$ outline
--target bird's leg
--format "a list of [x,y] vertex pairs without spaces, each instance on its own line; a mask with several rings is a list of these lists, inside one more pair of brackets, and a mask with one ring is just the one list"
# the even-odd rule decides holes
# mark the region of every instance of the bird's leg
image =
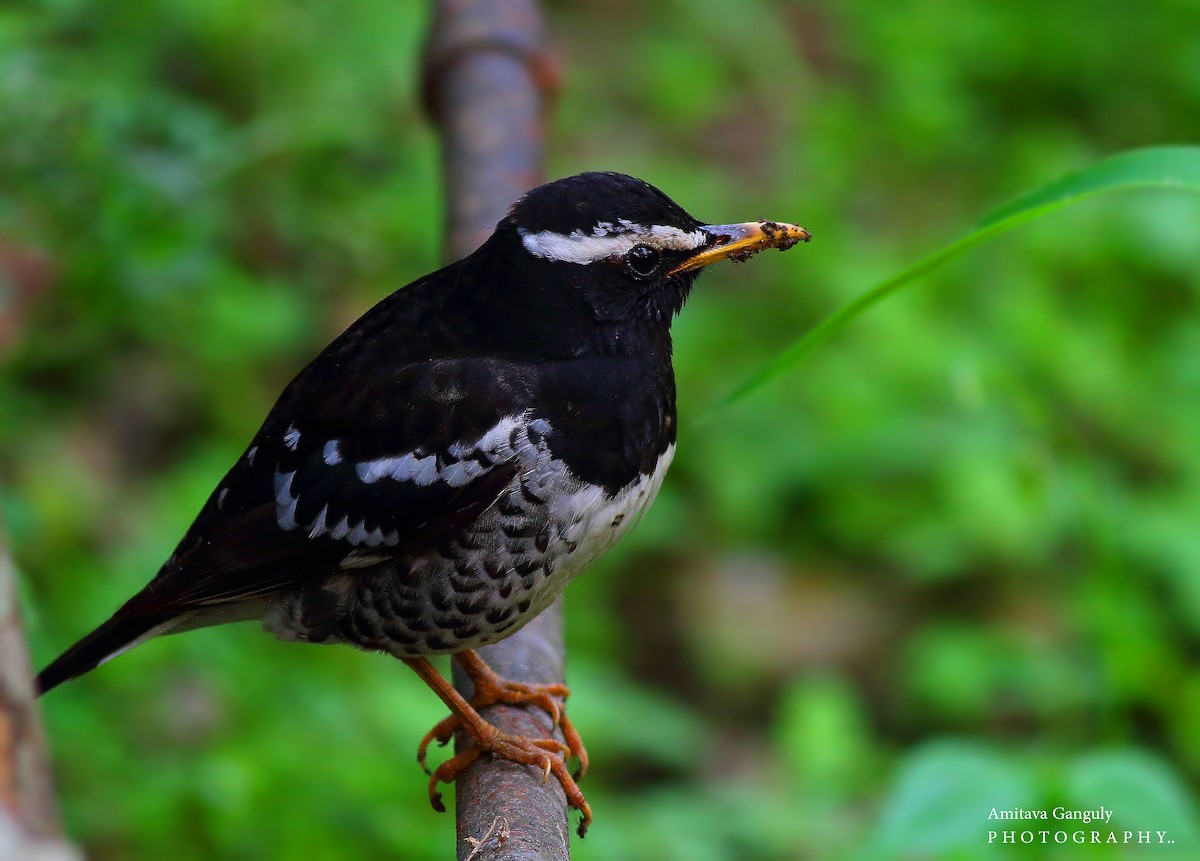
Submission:
[[550,714],[553,729],[566,717],[555,698],[566,699],[570,693],[569,688],[564,684],[531,685],[502,679],[474,650],[466,650],[457,654],[455,658],[472,682],[475,691],[470,702],[477,708],[496,703],[518,706],[525,705],[535,705]]
[[[515,706],[533,705],[547,712],[552,719],[552,729],[561,727],[568,751],[568,758],[574,755],[579,761],[579,767],[573,775],[577,781],[586,773],[589,761],[580,736],[556,698],[566,699],[570,692],[565,684],[532,685],[503,679],[473,650],[466,650],[454,656],[473,684],[473,693],[468,703],[477,710],[497,703]],[[462,726],[458,716],[453,713],[433,727],[422,739],[418,748],[418,761],[428,774],[426,756],[429,745],[433,740],[444,746]]]
[[[455,730],[461,730],[469,737],[473,746],[462,751],[440,765],[431,775],[428,790],[432,807],[442,813],[445,809],[436,785],[451,782],[483,753],[521,764],[534,766],[543,771],[543,781],[553,774],[558,780],[571,807],[580,810],[582,817],[577,831],[582,837],[592,819],[590,807],[566,766],[565,757],[572,752],[569,746],[552,738],[538,739],[504,733],[483,718],[470,703],[425,658],[403,659],[434,691],[452,712],[451,718],[440,722],[422,742],[419,757],[424,768],[424,752],[432,738],[448,740]],[[507,684],[493,673],[482,660],[471,654],[485,668],[493,688],[504,689]],[[490,702],[507,702],[504,693]],[[476,681],[476,697],[481,689]],[[536,687],[529,685],[530,691],[536,691]]]

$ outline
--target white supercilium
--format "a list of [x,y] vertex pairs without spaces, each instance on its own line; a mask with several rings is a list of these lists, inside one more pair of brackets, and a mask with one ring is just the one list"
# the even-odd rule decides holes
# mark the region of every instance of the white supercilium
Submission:
[[615,224],[608,222],[598,223],[589,234],[577,229],[566,235],[547,230],[534,233],[521,230],[523,246],[533,255],[542,258],[582,265],[613,257],[620,257],[637,245],[643,244],[663,250],[690,251],[703,247],[709,238],[702,230],[688,231],[663,225],[643,226],[622,219]]

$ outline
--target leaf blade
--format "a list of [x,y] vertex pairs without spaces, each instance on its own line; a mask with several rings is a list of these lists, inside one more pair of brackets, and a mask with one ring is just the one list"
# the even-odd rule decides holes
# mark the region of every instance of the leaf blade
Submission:
[[779,378],[798,365],[818,347],[859,316],[901,288],[979,245],[1022,224],[1069,205],[1109,192],[1141,188],[1179,189],[1200,193],[1200,146],[1179,145],[1146,148],[1118,153],[1015,198],[983,219],[973,231],[875,285],[839,308],[790,344],[783,352],[757,370],[708,412],[705,420]]

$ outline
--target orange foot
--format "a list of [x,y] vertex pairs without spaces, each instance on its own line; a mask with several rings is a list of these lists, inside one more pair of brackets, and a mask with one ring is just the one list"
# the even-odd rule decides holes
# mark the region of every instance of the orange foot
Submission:
[[[496,674],[474,651],[468,650],[455,656],[473,683],[474,693],[469,703],[424,659],[406,660],[450,708],[452,713],[433,727],[422,739],[418,748],[418,761],[427,774],[426,756],[430,743],[435,740],[444,746],[461,729],[474,744],[440,765],[431,775],[428,792],[432,806],[440,812],[444,810],[437,784],[451,782],[483,753],[542,769],[546,780],[552,774],[557,778],[571,807],[580,810],[582,818],[577,832],[583,837],[591,820],[591,810],[576,782],[587,770],[588,758],[579,735],[555,698],[566,698],[570,691],[564,684],[530,685],[505,680]],[[504,733],[481,717],[477,710],[497,703],[517,706],[534,705],[550,714],[553,728],[561,728],[566,744],[550,738],[538,739]],[[578,758],[580,766],[572,777],[565,763],[572,755]]]

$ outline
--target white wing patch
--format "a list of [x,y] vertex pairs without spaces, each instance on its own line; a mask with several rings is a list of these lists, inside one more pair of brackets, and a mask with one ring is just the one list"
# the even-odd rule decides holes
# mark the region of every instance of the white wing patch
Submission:
[[410,481],[422,487],[432,485],[438,478],[437,459],[435,455],[420,456],[414,452],[396,457],[385,457],[356,464],[356,472],[361,481],[367,484],[373,484],[386,476],[398,481]]
[[[535,447],[529,436],[543,437],[550,432],[550,424],[540,419],[530,420],[526,414],[504,418],[474,442],[452,444],[440,453],[426,454],[417,451],[355,463],[355,473],[365,485],[387,480],[412,483],[422,488],[441,481],[453,488],[463,487],[492,469],[497,463],[528,456],[527,448]],[[330,523],[329,508],[327,503],[305,528],[309,537],[315,539],[323,535],[361,547],[396,546],[400,540],[399,530],[384,531],[380,526],[367,530],[366,519],[344,515],[334,523]],[[274,481],[277,523],[288,532],[299,527],[296,516],[299,497],[292,492],[294,472],[276,473]],[[323,445],[322,458],[325,464],[335,466],[343,461],[339,440],[329,440]]]
[[[525,417],[511,416],[503,419],[478,440],[468,443],[454,443],[447,447],[444,455],[415,452],[361,462],[355,465],[357,476],[366,484],[372,484],[385,478],[403,482],[407,481],[423,487],[442,482],[454,488],[465,486],[489,470],[497,462],[510,456],[504,451],[511,446],[512,432],[525,423]],[[549,431],[548,423],[536,419],[531,425],[535,430],[544,424],[543,435]]]
[[[549,422],[524,415],[506,417],[473,443],[454,443],[440,453],[426,454],[414,452],[356,463],[354,472],[365,485],[388,480],[412,483],[423,488],[439,481],[456,488],[464,486],[502,462],[515,461],[522,464],[521,481],[551,504],[550,520],[564,526],[558,538],[572,546],[571,561],[559,574],[566,575],[588,565],[634,526],[654,498],[674,452],[673,446],[666,450],[653,471],[610,497],[602,487],[581,482],[569,474],[564,463],[552,457],[543,439],[552,431]],[[398,529],[386,531],[378,525],[368,529],[366,518],[346,514],[332,524],[327,503],[303,529],[312,540],[325,535],[363,549],[396,546],[401,541]],[[290,531],[301,527],[296,518],[299,495],[293,492],[295,471],[275,474],[274,485],[277,523],[282,530]],[[341,459],[336,440],[328,442],[323,453],[326,463]]]
[[308,534],[310,538],[316,538],[326,531],[326,519],[328,515],[328,503],[320,511],[310,526]]
[[287,532],[298,527],[295,516],[299,498],[291,494],[291,484],[295,475],[295,471],[285,474],[275,473],[274,484],[276,503],[276,516],[279,526]]
[[537,257],[583,265],[612,257],[619,257],[637,245],[644,244],[667,250],[688,251],[697,249],[706,244],[709,238],[702,230],[684,231],[674,227],[659,225],[645,226],[622,220],[617,223],[601,222],[588,234],[579,229],[566,234],[546,230],[535,233],[521,230],[522,242],[527,251]]

